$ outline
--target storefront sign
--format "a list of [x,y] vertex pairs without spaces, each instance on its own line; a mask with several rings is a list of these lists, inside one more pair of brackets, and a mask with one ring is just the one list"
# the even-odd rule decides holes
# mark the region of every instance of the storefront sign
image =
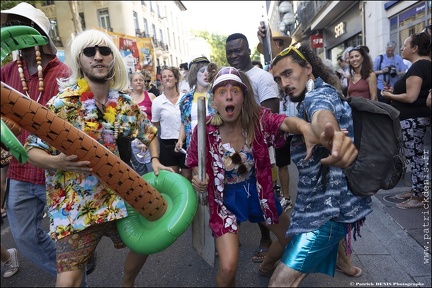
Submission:
[[346,31],[345,22],[341,22],[335,26],[335,38],[337,38],[346,33]]
[[321,34],[314,34],[316,35],[311,35],[310,38],[311,44],[311,48],[322,48],[324,46],[323,43],[323,35]]

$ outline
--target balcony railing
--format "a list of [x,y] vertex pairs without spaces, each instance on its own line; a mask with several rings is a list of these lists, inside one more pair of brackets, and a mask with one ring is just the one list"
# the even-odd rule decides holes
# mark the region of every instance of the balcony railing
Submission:
[[296,10],[297,16],[297,18],[299,22],[298,24],[305,28],[308,27],[311,22],[315,17],[317,15],[320,13],[324,6],[326,6],[329,1],[301,1],[301,5],[299,5],[297,11]]

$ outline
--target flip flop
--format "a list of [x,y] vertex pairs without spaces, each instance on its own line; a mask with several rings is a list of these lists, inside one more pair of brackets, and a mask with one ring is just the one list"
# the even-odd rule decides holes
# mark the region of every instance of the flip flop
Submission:
[[261,247],[261,246],[255,251],[257,252],[253,255],[252,260],[255,263],[262,263],[264,259],[265,255],[267,255],[268,251],[269,251],[269,247]]
[[354,275],[350,274],[349,274],[343,271],[336,265],[336,271],[340,272],[348,276],[353,277],[360,277],[362,274],[362,269],[358,267],[354,266],[352,266],[356,269],[357,273],[353,274]]

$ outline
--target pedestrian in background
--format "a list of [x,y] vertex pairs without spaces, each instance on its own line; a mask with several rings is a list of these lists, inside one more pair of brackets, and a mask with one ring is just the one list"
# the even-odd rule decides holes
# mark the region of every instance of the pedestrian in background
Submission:
[[405,156],[411,168],[412,180],[411,191],[396,195],[396,198],[401,199],[405,201],[396,205],[397,208],[404,209],[421,208],[425,206],[424,201],[429,199],[429,193],[425,194],[427,185],[425,181],[428,177],[428,172],[425,172],[424,143],[424,137],[431,124],[431,111],[426,102],[431,86],[431,36],[425,31],[411,35],[405,39],[401,52],[403,58],[409,60],[412,64],[405,75],[399,80],[395,82],[393,89],[383,89],[382,96],[391,101],[391,105],[400,111],[399,118],[401,122]]
[[150,71],[146,70],[141,70],[142,75],[143,73],[144,79],[144,85],[145,83],[144,89],[148,92],[154,94],[155,96],[159,96],[160,95],[160,91],[159,90],[152,82],[152,75]]
[[373,100],[377,100],[377,80],[376,75],[373,71],[372,62],[366,50],[361,46],[357,46],[349,51],[350,62],[349,63],[350,75],[348,83],[347,97],[361,97]]
[[[152,107],[152,102],[156,97],[154,94],[149,92],[144,89],[145,82],[150,80],[149,78],[145,78],[144,74],[140,72],[135,72],[129,75],[130,86],[132,90],[130,94],[133,103],[137,104],[141,111],[146,114],[148,119],[151,121],[152,117],[151,111]],[[136,138],[131,141],[131,162],[134,169],[139,175],[143,175],[149,172],[152,172],[150,152],[147,146],[138,139]]]
[[[3,273],[3,277],[6,278],[12,277],[14,275],[19,271],[19,264],[18,253],[15,248],[6,249],[1,243],[1,261],[5,268],[5,272]],[[6,175],[9,163],[12,157],[12,155],[6,150],[1,147],[1,181],[0,185],[1,193],[1,202],[3,207],[4,196],[5,197],[7,189],[7,182]],[[2,224],[5,216],[2,215]]]
[[[186,149],[189,145],[190,139],[195,126],[198,124],[198,97],[204,97],[206,104],[206,116],[211,115],[213,112],[210,95],[211,91],[209,91],[208,68],[210,61],[203,55],[198,55],[190,63],[189,70],[187,78],[189,85],[192,89],[181,97],[179,108],[180,108],[181,124],[179,134],[179,138],[176,145],[176,150],[181,152],[181,149]],[[191,180],[192,175],[190,175],[189,180]],[[215,68],[215,65],[211,66]]]
[[164,165],[172,168],[174,172],[179,173],[188,179],[190,179],[191,172],[185,164],[185,154],[176,150],[176,145],[179,139],[181,123],[180,106],[180,101],[183,94],[179,90],[180,72],[177,67],[169,66],[171,67],[163,67],[161,71],[161,81],[164,91],[161,95],[156,98],[152,103],[152,123],[159,129],[160,145],[160,162]]
[[185,62],[186,63],[181,63],[180,66],[181,80],[179,86],[179,90],[181,93],[185,93],[189,92],[191,88],[188,82],[187,77],[189,70],[189,63]]
[[374,59],[373,66],[373,70],[377,76],[377,92],[378,100],[382,102],[389,103],[390,101],[386,99],[380,94],[383,89],[388,89],[393,88],[395,83],[400,77],[404,75],[407,68],[401,56],[395,54],[396,47],[397,45],[395,41],[388,41],[385,47],[385,53],[379,55]]

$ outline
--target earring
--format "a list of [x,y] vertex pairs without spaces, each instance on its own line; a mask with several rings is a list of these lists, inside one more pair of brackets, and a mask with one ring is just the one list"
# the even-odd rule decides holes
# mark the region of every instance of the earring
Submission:
[[223,120],[221,116],[217,111],[211,118],[210,123],[210,124],[214,126],[218,126],[222,125],[223,121]]
[[315,86],[314,88],[314,81],[311,79],[309,79],[306,84],[306,88],[307,92],[309,92],[313,90],[314,90]]

